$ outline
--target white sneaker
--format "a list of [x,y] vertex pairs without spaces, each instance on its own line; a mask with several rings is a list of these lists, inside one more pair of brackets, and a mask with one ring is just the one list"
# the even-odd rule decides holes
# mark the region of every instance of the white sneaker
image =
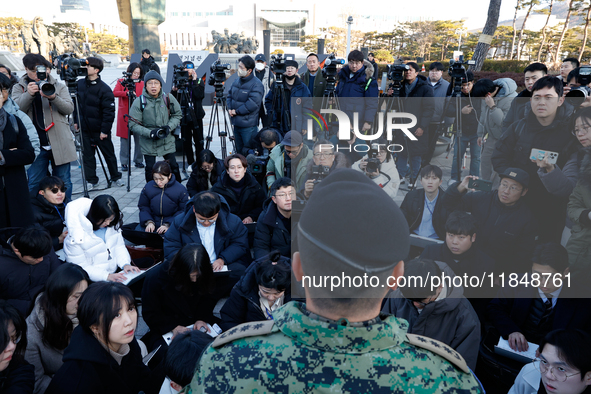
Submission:
[[98,186],[98,182],[97,184],[93,184],[89,182],[87,182],[87,191],[91,191]]
[[123,179],[119,179],[114,182],[116,186],[120,187],[124,187],[126,184],[121,180]]

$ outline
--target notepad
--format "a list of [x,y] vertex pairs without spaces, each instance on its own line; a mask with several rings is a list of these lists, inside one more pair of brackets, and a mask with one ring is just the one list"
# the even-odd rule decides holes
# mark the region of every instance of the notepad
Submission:
[[[222,329],[216,324],[215,323],[212,327],[209,323],[207,323],[207,327],[208,327],[210,331],[206,333],[214,338],[218,336],[218,335],[222,333]],[[168,346],[172,342],[173,332],[171,331],[162,336]],[[193,325],[192,325],[185,326],[193,331]]]
[[141,270],[140,272],[134,272],[126,273],[122,271],[121,273],[123,273],[126,278],[126,279],[123,283],[124,285],[128,285],[137,281],[147,272],[162,263],[158,263],[145,270]]
[[539,345],[529,342],[528,343],[528,350],[524,351],[516,351],[512,349],[509,345],[508,341],[501,337],[497,345],[495,345],[495,353],[499,354],[512,359],[525,363],[529,363],[536,358],[536,352],[539,346]]

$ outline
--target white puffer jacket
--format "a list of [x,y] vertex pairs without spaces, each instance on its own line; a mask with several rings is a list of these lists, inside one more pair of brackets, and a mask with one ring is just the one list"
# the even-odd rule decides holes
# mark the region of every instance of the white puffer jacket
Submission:
[[[380,171],[380,175],[376,178],[372,178],[372,181],[377,184],[393,199],[395,199],[399,188],[400,182],[399,174],[397,170],[395,162],[392,157],[389,162],[383,162]],[[367,154],[363,158],[353,164],[351,168],[363,172],[359,166],[363,160],[367,159]]]
[[68,234],[64,241],[64,250],[67,262],[79,265],[87,272],[92,281],[106,281],[109,274],[114,273],[118,266],[122,268],[132,261],[127,250],[120,230],[116,230],[112,227],[106,227],[105,242],[93,232],[92,223],[86,218],[93,200],[86,198],[80,198],[71,202],[66,206],[65,217]]

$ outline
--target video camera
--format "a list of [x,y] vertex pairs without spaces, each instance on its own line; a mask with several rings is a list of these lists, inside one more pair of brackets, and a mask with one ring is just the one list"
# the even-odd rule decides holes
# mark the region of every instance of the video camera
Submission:
[[223,92],[223,85],[226,80],[226,70],[230,70],[230,64],[222,64],[218,58],[210,67],[211,73],[208,80],[208,84],[215,87],[216,92]]
[[365,171],[368,173],[373,173],[378,171],[381,166],[381,162],[377,157],[378,151],[372,148],[368,151],[368,158],[366,167]]
[[467,80],[466,67],[465,69],[464,65],[474,65],[477,63],[473,60],[469,60],[471,61],[464,62],[463,55],[460,55],[458,62],[453,59],[450,60],[450,64],[448,72],[449,75],[452,79],[457,80],[461,79],[462,81],[458,83],[465,83]]
[[324,66],[322,70],[322,73],[328,84],[333,84],[336,82],[337,70],[337,66],[346,64],[345,59],[340,58],[336,58],[334,53],[329,55],[324,62]]
[[194,64],[191,62],[187,62],[185,63],[181,63],[173,66],[173,86],[180,90],[184,89],[188,86],[189,80],[189,71],[186,69],[194,69]]
[[35,82],[39,87],[40,91],[46,96],[52,96],[56,91],[55,86],[47,81],[48,75],[46,66],[42,65],[36,65],[36,75],[39,80]]
[[70,91],[71,92],[76,90],[76,82],[78,77],[86,77],[88,74],[87,66],[89,65],[88,60],[75,58],[73,54],[64,54],[57,57],[55,61],[55,65],[57,69],[61,79],[65,81]]
[[247,155],[247,159],[248,167],[250,171],[253,175],[260,174],[266,174],[266,167],[269,160],[269,155],[268,150],[265,154],[261,155],[257,155],[254,153]]
[[576,108],[580,107],[580,106],[591,94],[591,90],[588,86],[591,82],[591,66],[581,66],[579,70],[579,75],[576,80],[581,85],[577,87],[572,87],[566,95],[566,100]]
[[128,90],[133,91],[135,91],[135,84],[140,82],[141,81],[138,77],[138,79],[134,79],[133,80],[132,75],[134,73],[125,71],[123,73],[124,78],[121,82],[122,86]]
[[278,54],[276,55],[271,55],[271,62],[270,66],[275,76],[276,81],[279,85],[283,83],[283,76],[286,71],[286,67],[285,62],[288,59],[284,58],[282,54]]
[[393,81],[389,85],[389,89],[393,90],[392,97],[400,97],[400,91],[402,86],[402,82],[404,79],[404,73],[411,68],[406,64],[401,65],[388,65],[387,79]]

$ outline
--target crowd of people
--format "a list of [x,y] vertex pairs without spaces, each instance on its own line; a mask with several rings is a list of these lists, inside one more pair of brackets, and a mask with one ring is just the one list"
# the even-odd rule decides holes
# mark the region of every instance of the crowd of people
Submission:
[[[203,147],[204,85],[189,62],[184,62],[194,112],[183,113],[177,88],[166,94],[161,73],[147,49],[141,61],[126,68],[133,85],[119,79],[113,92],[101,79],[102,59],[88,57],[87,76],[78,80],[76,100],[51,74],[52,64],[36,53],[24,56],[25,75],[16,82],[0,72],[0,350],[0,393],[119,393],[198,392],[227,392],[235,388],[287,392],[288,376],[296,376],[295,387],[303,384],[302,369],[311,388],[334,384],[344,391],[413,388],[417,364],[430,378],[421,378],[428,392],[439,392],[432,382],[443,378],[450,387],[482,393],[478,377],[489,392],[581,394],[591,386],[591,369],[586,352],[591,346],[591,312],[584,283],[591,274],[591,98],[573,101],[566,94],[581,87],[581,68],[576,59],[564,59],[560,76],[550,76],[544,63],[532,63],[524,69],[525,89],[518,93],[517,83],[509,78],[476,80],[470,70],[463,73],[459,98],[444,77],[442,63],[433,62],[426,77],[415,62],[406,62],[400,87],[391,86],[379,96],[376,62],[353,49],[337,75],[336,96],[342,99],[340,109],[355,120],[349,140],[311,120],[303,99],[325,97],[327,80],[317,54],[308,54],[302,75],[297,61],[288,58],[280,77],[267,66],[264,54],[240,57],[235,83],[228,90],[227,107],[234,131],[236,150],[222,159]],[[83,163],[89,191],[97,186],[95,150],[102,151],[112,183],[123,187],[122,172],[145,167],[145,184],[138,200],[139,218],[125,218],[115,198],[106,194],[73,199],[70,163],[77,158],[72,133],[80,134],[85,153]],[[303,281],[304,274],[332,275],[340,272],[421,279],[405,286],[330,293]],[[380,110],[394,96],[417,121],[405,132],[363,140],[380,128]],[[457,132],[450,183],[444,183],[443,169],[431,163],[439,134],[448,127]],[[532,363],[515,362],[493,351],[501,336],[515,353],[540,345]],[[176,142],[180,137],[192,172],[184,186],[176,156]],[[489,278],[485,287],[451,281],[430,287],[429,277]],[[134,255],[134,244],[156,248],[164,259],[156,265]],[[354,359],[356,354],[371,353],[382,368],[368,384],[367,360]],[[139,307],[150,332],[136,339]],[[114,121],[121,146],[118,165],[111,134]],[[470,152],[469,174],[462,178],[460,161]],[[347,364],[362,366],[347,374]],[[414,356],[400,356],[410,347]],[[136,281],[140,268],[149,270]],[[532,280],[547,274],[549,281]]]

